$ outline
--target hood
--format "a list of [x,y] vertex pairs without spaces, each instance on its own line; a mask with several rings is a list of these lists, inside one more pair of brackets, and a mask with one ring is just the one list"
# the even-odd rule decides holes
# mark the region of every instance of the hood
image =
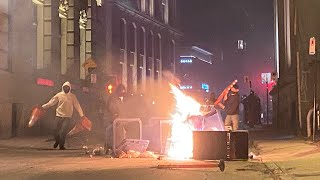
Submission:
[[63,91],[63,87],[65,86],[69,86],[70,88],[69,94],[70,93],[72,89],[71,84],[69,81],[67,81],[62,85],[61,89],[62,87],[62,93]]

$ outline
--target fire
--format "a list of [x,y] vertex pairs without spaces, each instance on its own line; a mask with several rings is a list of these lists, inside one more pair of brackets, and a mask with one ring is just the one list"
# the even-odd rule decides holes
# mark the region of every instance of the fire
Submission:
[[[189,123],[188,119],[192,119],[188,117],[194,116],[203,115],[201,111],[201,105],[196,101],[190,97],[184,94],[174,85],[170,84],[171,92],[174,96],[176,100],[176,108],[175,112],[172,116],[172,126],[170,142],[170,148],[168,152],[168,156],[175,159],[189,159],[193,157],[193,130],[199,130],[197,126],[192,123]],[[210,115],[211,120],[207,119],[211,124],[207,124],[206,128],[213,131],[224,131],[224,124],[220,115],[216,116]],[[216,106],[222,99],[237,82],[235,79],[230,85],[226,87],[214,103]],[[207,112],[202,112],[205,114]]]
[[176,100],[176,111],[172,116],[172,120],[171,143],[170,148],[168,152],[168,156],[175,159],[187,159],[192,158],[193,154],[193,133],[194,127],[187,122],[188,116],[197,115],[201,115],[200,109],[201,105],[196,101],[190,97],[184,94],[176,87],[170,84],[171,92],[174,96]]

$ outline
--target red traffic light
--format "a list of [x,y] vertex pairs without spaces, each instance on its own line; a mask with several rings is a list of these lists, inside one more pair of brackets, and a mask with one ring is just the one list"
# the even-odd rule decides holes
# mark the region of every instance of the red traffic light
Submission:
[[110,84],[106,86],[106,91],[110,94],[112,94],[113,90],[113,86],[114,85]]

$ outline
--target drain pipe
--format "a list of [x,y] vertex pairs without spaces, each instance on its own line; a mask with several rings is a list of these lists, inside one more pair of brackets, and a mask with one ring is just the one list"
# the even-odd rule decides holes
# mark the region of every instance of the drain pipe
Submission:
[[[308,111],[307,118],[307,137],[310,137],[311,135],[311,130],[312,128],[311,123],[312,125],[311,120],[313,120],[313,118],[311,118],[314,112],[314,108],[312,108]],[[318,120],[319,123],[319,111],[317,110],[317,114],[316,116]],[[316,110],[317,108],[318,110],[318,103],[316,106]],[[319,127],[319,124],[318,125]]]
[[307,118],[307,137],[310,137],[311,135],[311,128],[312,130],[311,123],[311,118],[314,111],[314,108],[312,108],[308,111]]

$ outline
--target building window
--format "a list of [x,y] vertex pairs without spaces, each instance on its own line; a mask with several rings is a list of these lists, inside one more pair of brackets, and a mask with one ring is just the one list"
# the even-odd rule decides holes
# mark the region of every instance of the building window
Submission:
[[155,18],[159,20],[161,20],[161,2],[160,1],[156,2],[158,1],[155,2],[155,6],[154,13],[155,11],[154,15],[155,13]]
[[161,0],[160,9],[160,19],[161,21],[165,21],[166,8],[167,4],[166,0]]
[[124,5],[125,4],[130,7],[137,10],[141,10],[141,0],[123,0],[121,1]]
[[139,56],[137,64],[137,80],[138,84],[141,84],[143,76],[143,72],[145,71],[144,65],[145,55],[145,31],[144,27],[141,27],[139,31]]
[[[136,44],[136,26],[133,22],[129,27],[129,50],[128,65],[133,65],[135,64],[134,61],[136,50],[135,46]],[[132,68],[131,66],[130,68]]]
[[33,13],[34,19],[33,19],[36,29],[36,48],[35,67],[38,69],[48,68],[51,63],[52,49],[51,44],[52,46],[52,12],[51,1],[38,1],[34,0],[33,3]]
[[161,36],[159,33],[156,37],[155,44],[155,53],[154,70],[155,75],[154,73],[154,79],[157,80],[159,79],[161,68],[161,64],[160,66],[161,62]]
[[141,4],[142,6],[141,1],[144,1],[142,0],[136,0],[136,2],[138,10],[142,11],[140,10],[142,10],[142,7]]
[[145,41],[144,42],[145,38],[145,29],[142,27],[141,26],[139,33],[139,54],[141,55],[145,55],[144,47],[145,43],[144,45]]
[[3,70],[9,70],[9,64],[8,49],[9,34],[8,36],[9,30],[9,25],[8,10],[8,1],[5,1],[4,5],[6,5],[6,7],[4,7],[4,13],[0,13],[0,69]]
[[150,0],[145,0],[145,13],[149,15],[150,15]]
[[169,0],[168,3],[168,14],[169,24],[172,26],[174,26],[176,15],[176,0]]
[[170,71],[175,72],[175,57],[176,59],[175,54],[175,41],[173,40],[171,40],[169,50],[169,60],[168,64],[169,66],[169,70],[172,70]]
[[152,53],[153,49],[153,33],[151,30],[148,34],[147,43],[147,57],[153,57]]
[[156,1],[155,3],[155,7],[154,12],[155,10],[155,15],[156,19],[160,20],[162,22],[168,23],[168,17],[167,19],[168,11],[168,5],[167,0],[159,0],[161,1]]
[[136,27],[134,23],[132,23],[129,28],[129,48],[130,52],[135,52],[135,44],[136,40],[135,37]]
[[161,48],[161,36],[159,33],[156,38],[155,45],[155,59],[160,60]]
[[146,5],[145,7],[146,3],[146,0],[140,0],[141,11],[144,12],[146,12]]
[[147,69],[146,70],[146,74],[147,76],[151,76],[152,69],[153,55],[153,33],[151,30],[148,34],[147,43],[147,60],[146,65]]
[[120,22],[120,49],[125,49],[126,33],[126,21],[123,19],[121,19]]
[[149,6],[150,16],[152,16],[153,18],[154,14],[154,9],[155,5],[153,4],[155,4],[155,0],[149,0]]

